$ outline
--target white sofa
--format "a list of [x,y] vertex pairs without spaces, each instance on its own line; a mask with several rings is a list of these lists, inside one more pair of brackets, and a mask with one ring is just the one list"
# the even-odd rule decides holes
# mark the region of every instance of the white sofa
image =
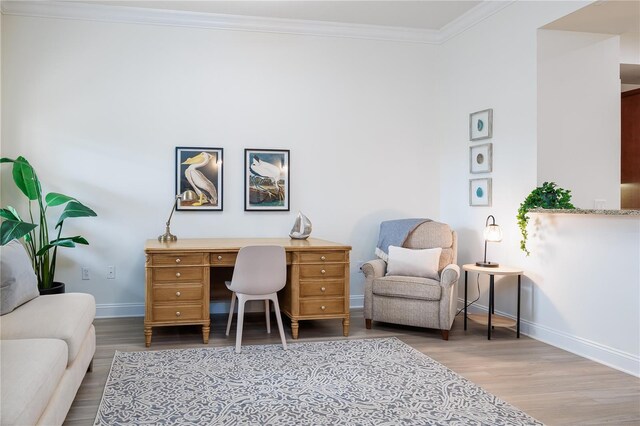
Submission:
[[87,371],[91,367],[96,341],[93,323],[96,311],[94,297],[88,294],[74,293],[39,296],[37,278],[32,267],[30,258],[22,245],[16,239],[0,247],[0,425],[62,425]]
[[86,373],[91,366],[96,342],[93,322],[96,310],[94,297],[80,292],[54,295],[39,296],[20,306],[11,312],[0,317],[0,396],[1,402],[0,425],[62,425]]

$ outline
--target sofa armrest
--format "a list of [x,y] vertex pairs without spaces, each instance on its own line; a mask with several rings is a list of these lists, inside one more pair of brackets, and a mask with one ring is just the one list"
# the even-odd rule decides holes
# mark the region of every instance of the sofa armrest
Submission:
[[460,273],[460,269],[458,265],[454,264],[448,264],[442,271],[440,277],[441,286],[447,287],[452,285],[459,281]]
[[364,274],[367,279],[372,278],[376,278],[383,277],[386,272],[386,262],[381,259],[375,259],[370,261],[363,264],[361,268]]

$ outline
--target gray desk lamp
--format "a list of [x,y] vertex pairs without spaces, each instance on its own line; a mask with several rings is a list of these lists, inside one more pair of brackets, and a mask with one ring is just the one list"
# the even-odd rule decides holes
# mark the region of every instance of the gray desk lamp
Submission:
[[173,204],[172,209],[166,223],[165,234],[158,236],[158,241],[163,242],[172,242],[177,240],[177,236],[171,234],[170,229],[170,223],[171,219],[176,207],[178,200],[189,201],[193,201],[196,199],[196,195],[192,190],[188,190],[175,196]]
[[[484,260],[476,262],[476,266],[487,267],[497,267],[500,265],[498,263],[487,261],[487,241],[498,242],[502,240],[502,233],[500,227],[495,223],[495,219],[493,215],[489,215],[486,220],[485,227],[483,234],[485,242],[484,249]],[[489,219],[492,219],[492,224],[489,224]]]

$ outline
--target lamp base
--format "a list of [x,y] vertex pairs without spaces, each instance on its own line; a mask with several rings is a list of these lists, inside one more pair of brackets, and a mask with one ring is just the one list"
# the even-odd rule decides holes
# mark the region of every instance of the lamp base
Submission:
[[159,242],[172,242],[177,241],[177,236],[173,235],[170,231],[169,226],[166,226],[166,230],[164,234],[159,236],[158,239]]
[[479,261],[475,263],[477,265],[475,266],[486,267],[490,267],[488,268],[495,267],[499,267],[499,263],[491,262],[487,262]]

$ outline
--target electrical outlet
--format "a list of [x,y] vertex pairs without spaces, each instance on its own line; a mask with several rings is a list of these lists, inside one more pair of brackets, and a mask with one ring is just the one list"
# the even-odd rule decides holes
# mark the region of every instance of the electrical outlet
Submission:
[[89,269],[88,267],[82,267],[81,270],[81,274],[82,280],[90,280]]
[[115,266],[108,266],[107,269],[107,279],[115,279],[116,277],[116,273]]
[[599,210],[604,210],[606,207],[606,200],[604,199],[595,199],[594,202],[594,209]]

